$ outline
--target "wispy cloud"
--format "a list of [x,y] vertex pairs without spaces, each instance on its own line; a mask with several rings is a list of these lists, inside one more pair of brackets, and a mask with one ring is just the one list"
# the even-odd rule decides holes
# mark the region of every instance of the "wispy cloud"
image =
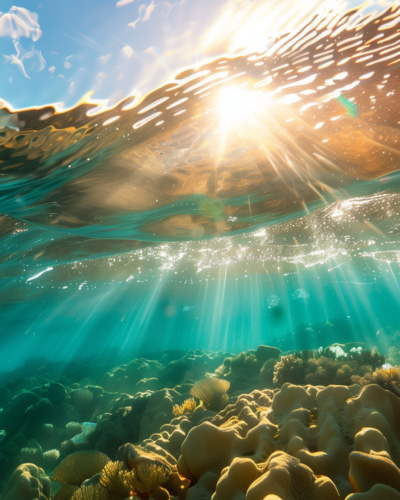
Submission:
[[135,0],[120,0],[116,3],[116,7],[121,7],[129,4],[133,2]]
[[42,34],[42,32],[38,23],[38,14],[21,7],[13,6],[10,11],[4,14],[0,13],[0,37],[10,37],[16,40],[22,37],[30,38],[34,41],[38,40]]
[[149,21],[151,14],[155,8],[157,6],[154,4],[154,0],[152,0],[151,5],[147,6],[143,3],[139,8],[138,12],[139,16],[137,20],[127,25],[135,29],[137,23],[140,22],[144,22]]
[[16,52],[16,54],[7,55],[3,54],[7,62],[9,62],[18,66],[21,72],[26,78],[31,79],[28,75],[24,66],[24,61],[28,59],[35,58],[34,66],[37,71],[40,71],[44,69],[46,65],[46,62],[42,55],[40,51],[33,50],[33,46],[31,51],[26,51],[18,41],[14,40],[14,45]]

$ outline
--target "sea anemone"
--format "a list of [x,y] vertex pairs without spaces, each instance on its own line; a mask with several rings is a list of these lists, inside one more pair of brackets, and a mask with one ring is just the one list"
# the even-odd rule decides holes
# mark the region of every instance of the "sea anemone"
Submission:
[[206,407],[214,411],[218,411],[225,407],[229,400],[227,392],[230,387],[230,383],[225,380],[214,378],[207,378],[195,384],[192,388],[190,392],[191,395],[196,397],[202,401]]

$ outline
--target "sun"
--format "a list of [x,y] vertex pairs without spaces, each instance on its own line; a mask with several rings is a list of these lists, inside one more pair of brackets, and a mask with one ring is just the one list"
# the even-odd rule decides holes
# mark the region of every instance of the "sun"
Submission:
[[256,91],[250,91],[243,88],[234,88],[230,87],[221,91],[219,98],[219,107],[223,130],[232,126],[242,126],[247,122],[257,120],[257,114],[261,111],[259,107],[265,104],[262,94]]

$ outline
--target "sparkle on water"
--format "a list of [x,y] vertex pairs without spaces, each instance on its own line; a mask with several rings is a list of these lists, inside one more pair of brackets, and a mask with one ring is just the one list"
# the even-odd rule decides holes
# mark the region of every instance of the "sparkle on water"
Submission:
[[111,109],[104,109],[87,99],[65,112],[52,105],[15,111],[6,106],[0,109],[1,319],[3,332],[0,347],[3,369],[10,369],[34,353],[57,359],[128,348],[138,353],[157,349],[197,347],[238,351],[263,343],[291,349],[313,348],[352,339],[387,348],[398,330],[400,246],[399,141],[400,9],[394,6],[379,14],[361,15],[359,8],[345,13],[334,10],[316,15],[300,27],[269,41],[257,52],[221,58],[181,73],[142,99],[128,98]]

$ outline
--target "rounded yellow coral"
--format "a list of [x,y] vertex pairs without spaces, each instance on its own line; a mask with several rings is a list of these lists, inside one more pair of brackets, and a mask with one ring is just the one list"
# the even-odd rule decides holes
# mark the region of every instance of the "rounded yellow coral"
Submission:
[[87,479],[101,472],[105,466],[110,460],[105,454],[97,451],[79,451],[69,455],[55,468],[53,475],[53,479],[64,484],[79,486]]

